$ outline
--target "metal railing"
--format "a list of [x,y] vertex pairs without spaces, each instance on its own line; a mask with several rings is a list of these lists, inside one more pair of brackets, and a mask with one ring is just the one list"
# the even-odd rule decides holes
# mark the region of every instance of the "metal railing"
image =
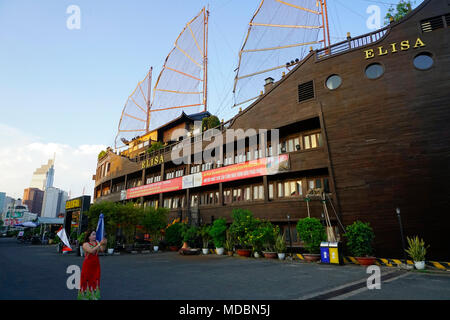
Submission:
[[317,50],[316,54],[317,60],[322,60],[329,57],[346,52],[347,51],[363,47],[376,42],[383,38],[386,35],[390,28],[390,26],[386,26],[388,27],[354,38],[348,37],[347,40],[343,41],[322,49]]

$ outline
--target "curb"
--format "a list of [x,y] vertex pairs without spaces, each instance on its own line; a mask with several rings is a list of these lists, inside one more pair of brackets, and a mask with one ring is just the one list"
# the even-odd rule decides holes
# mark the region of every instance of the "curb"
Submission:
[[[394,267],[398,267],[403,265],[402,261],[399,259],[376,258],[376,264],[380,266]],[[450,271],[450,262],[442,262],[430,261],[426,261],[426,266],[443,271]],[[344,264],[354,264],[359,265],[358,261],[354,257],[347,256],[343,257]],[[296,254],[293,258],[297,258],[302,261],[306,261],[302,254]],[[414,265],[414,262],[410,260],[406,260],[408,265]]]

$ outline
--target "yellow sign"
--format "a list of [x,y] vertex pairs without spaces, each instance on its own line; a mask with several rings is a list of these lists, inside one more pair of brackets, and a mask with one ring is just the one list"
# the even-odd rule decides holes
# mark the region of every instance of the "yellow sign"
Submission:
[[65,209],[81,208],[81,200],[79,197],[78,199],[74,199],[72,200],[66,201],[66,204]]
[[142,169],[148,168],[156,165],[161,164],[164,162],[164,158],[163,155],[160,155],[146,160],[142,162]]
[[[396,43],[392,43],[387,47],[381,46],[376,49],[373,49],[365,50],[365,59],[371,59],[377,56],[382,56],[387,55],[390,53],[395,53],[399,51],[406,51],[410,49],[411,48],[411,44],[409,40],[405,40],[405,41],[400,42],[400,44]],[[419,38],[418,37],[413,48],[415,49],[424,47],[427,45]]]

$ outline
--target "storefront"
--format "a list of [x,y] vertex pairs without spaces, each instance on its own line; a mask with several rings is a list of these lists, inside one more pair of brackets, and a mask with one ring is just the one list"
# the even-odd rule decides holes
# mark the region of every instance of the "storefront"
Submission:
[[77,198],[66,201],[65,209],[66,211],[64,218],[64,227],[66,231],[67,235],[71,235],[71,231],[76,231],[77,236],[78,235],[83,232],[86,231],[88,223],[88,218],[85,213],[89,210],[90,206],[91,196],[83,196]]

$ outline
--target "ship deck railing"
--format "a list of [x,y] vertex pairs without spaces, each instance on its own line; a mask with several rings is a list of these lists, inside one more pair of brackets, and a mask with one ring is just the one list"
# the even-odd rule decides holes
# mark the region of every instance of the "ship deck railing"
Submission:
[[320,49],[316,51],[316,56],[317,60],[321,60],[352,50],[366,46],[374,43],[380,40],[386,35],[390,28],[390,25],[376,31],[353,38],[349,36],[348,39],[325,48]]
[[[170,152],[174,149],[178,148],[182,148],[182,143],[185,143],[185,140],[181,140],[183,141],[176,142],[168,145],[158,150],[154,151],[150,153],[147,152],[143,155],[132,158],[129,159],[134,162],[140,162],[145,160],[148,158],[152,158],[156,156]],[[222,123],[213,129],[218,130],[223,133],[231,126],[232,118],[226,122]],[[198,141],[205,135],[205,139],[208,135],[208,131],[206,131],[199,134],[193,136],[188,139],[190,139],[191,145]]]

